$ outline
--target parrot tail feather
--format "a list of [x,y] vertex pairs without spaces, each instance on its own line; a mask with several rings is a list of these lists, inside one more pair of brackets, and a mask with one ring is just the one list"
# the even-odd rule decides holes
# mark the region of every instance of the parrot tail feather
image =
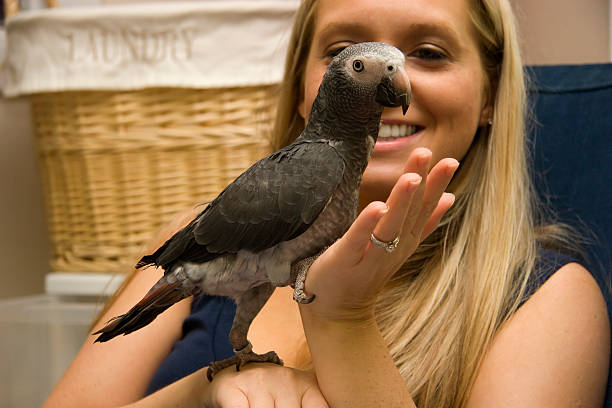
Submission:
[[163,277],[161,282],[157,284],[148,292],[146,296],[126,313],[115,317],[109,320],[104,327],[92,334],[99,335],[94,342],[105,342],[121,334],[125,335],[135,331],[149,324],[160,314],[175,303],[190,295],[183,289],[180,281],[176,281],[170,284],[165,282]]

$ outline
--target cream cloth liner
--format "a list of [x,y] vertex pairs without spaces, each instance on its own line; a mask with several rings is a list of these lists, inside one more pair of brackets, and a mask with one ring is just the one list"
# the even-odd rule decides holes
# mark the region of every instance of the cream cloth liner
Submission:
[[293,17],[299,2],[291,0],[271,1],[212,1],[196,3],[177,3],[42,10],[20,13],[8,19],[6,26],[7,38],[7,55],[2,67],[2,85],[4,94],[9,97],[32,93],[77,90],[131,90],[152,87],[172,87],[205,88],[243,86],[276,83],[282,78],[285,53]]

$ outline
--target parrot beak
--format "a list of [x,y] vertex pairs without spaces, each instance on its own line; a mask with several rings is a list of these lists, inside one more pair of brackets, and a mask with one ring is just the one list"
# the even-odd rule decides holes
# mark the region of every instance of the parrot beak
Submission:
[[410,104],[411,96],[411,90],[409,78],[404,68],[400,65],[392,78],[384,77],[380,84],[377,86],[377,90],[375,100],[380,104],[387,107],[397,107],[401,106],[403,114],[405,115]]
[[407,111],[410,104],[411,94],[409,93],[407,93],[401,96],[401,99],[402,97],[401,103],[403,115],[405,115]]
[[403,93],[399,96],[402,109],[403,115],[405,115],[407,111],[410,104],[411,98],[411,87],[409,79],[407,74],[403,66],[399,66],[397,72],[394,77],[392,81],[394,87],[398,90],[403,90]]

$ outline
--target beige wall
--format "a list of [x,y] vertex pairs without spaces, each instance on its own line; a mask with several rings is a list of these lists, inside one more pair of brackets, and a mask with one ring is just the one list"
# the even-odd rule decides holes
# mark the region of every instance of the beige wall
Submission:
[[[49,246],[46,234],[42,196],[31,131],[28,103],[22,99],[8,100],[0,98],[0,298],[43,292],[44,274],[48,271],[47,258]],[[609,0],[512,0],[517,12],[521,28],[526,62],[531,64],[586,63],[610,61]]]
[[23,99],[6,100],[0,97],[0,298],[11,297],[44,292],[44,276],[48,271],[48,241],[45,226],[43,204],[40,181],[31,132],[29,103]]
[[565,64],[610,62],[610,0],[511,0],[514,6],[520,26],[524,57],[527,64]]

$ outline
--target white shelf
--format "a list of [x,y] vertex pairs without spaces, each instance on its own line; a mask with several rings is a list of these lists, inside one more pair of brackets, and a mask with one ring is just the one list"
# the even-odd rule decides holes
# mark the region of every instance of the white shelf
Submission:
[[46,275],[45,284],[45,291],[47,295],[64,296],[110,296],[115,292],[124,280],[125,275],[121,274],[85,273],[51,273]]

